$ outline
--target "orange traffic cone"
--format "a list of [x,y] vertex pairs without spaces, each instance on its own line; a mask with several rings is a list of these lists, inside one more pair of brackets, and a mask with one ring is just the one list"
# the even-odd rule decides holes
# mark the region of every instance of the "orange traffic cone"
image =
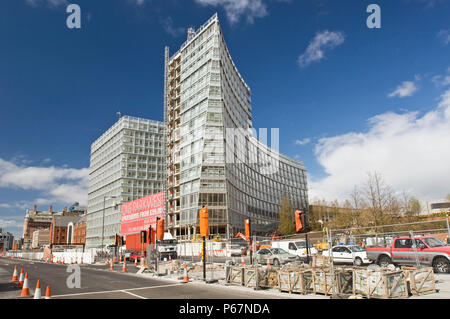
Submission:
[[126,266],[126,262],[124,260],[123,265],[122,272],[127,272]]
[[29,297],[30,295],[28,279],[28,273],[25,274],[25,279],[23,284],[22,291],[20,297]]
[[187,266],[188,265],[184,264],[184,272],[183,283],[188,283],[189,281],[189,279],[187,271]]
[[134,265],[136,268],[138,266],[137,262],[137,258],[135,258]]
[[114,270],[114,265],[111,261],[110,270],[114,271],[112,270]]
[[14,270],[11,282],[15,282],[18,281],[17,269],[17,265],[16,267],[15,265]]
[[267,267],[270,268],[271,264],[270,266],[270,261],[268,257],[267,260]]
[[244,266],[245,266],[245,261],[243,256],[241,253],[241,265]]
[[51,295],[50,286],[47,286],[46,289],[45,299],[50,299],[51,297]]
[[24,279],[24,275],[23,268],[21,268],[21,270],[18,283],[18,287],[21,288],[23,287]]
[[80,264],[83,264],[83,257],[81,257],[81,261]]
[[117,263],[117,258],[115,256],[114,261],[114,263]]
[[74,264],[73,263],[73,258],[71,258],[70,265]]
[[34,299],[41,299],[41,289],[40,280],[38,280],[37,283],[35,292],[34,297]]

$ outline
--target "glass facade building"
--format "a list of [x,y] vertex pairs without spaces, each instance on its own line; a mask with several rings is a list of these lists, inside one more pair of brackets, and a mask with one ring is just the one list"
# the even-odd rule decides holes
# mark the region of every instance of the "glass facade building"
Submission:
[[164,107],[166,146],[166,212],[169,231],[178,238],[191,238],[199,233],[198,211],[203,205],[207,205],[209,213],[210,234],[220,234],[222,238],[229,238],[244,230],[244,219],[251,218],[253,233],[263,235],[277,227],[282,196],[288,195],[293,209],[301,209],[307,214],[308,208],[306,169],[302,163],[279,153],[274,145],[277,141],[277,130],[271,130],[272,148],[261,141],[262,131],[258,140],[252,125],[251,91],[239,73],[230,55],[224,40],[217,13],[196,31],[189,29],[187,40],[176,53],[169,56],[169,48],[165,49],[165,80]]
[[118,121],[91,145],[88,196],[88,210],[86,230],[86,248],[101,247],[103,240],[103,245],[113,244],[115,234],[120,234],[121,203],[132,201],[162,191],[164,186],[164,123],[151,120],[127,116],[122,116]]

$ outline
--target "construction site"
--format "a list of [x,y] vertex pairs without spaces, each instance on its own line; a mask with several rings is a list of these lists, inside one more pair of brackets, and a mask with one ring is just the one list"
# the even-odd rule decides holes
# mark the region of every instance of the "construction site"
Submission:
[[[205,284],[204,289],[238,289],[243,292],[258,292],[277,298],[390,299],[429,298],[450,298],[450,272],[448,264],[450,229],[448,219],[441,219],[432,221],[347,229],[325,229],[320,232],[306,232],[302,211],[296,211],[296,234],[288,236],[273,236],[269,238],[252,236],[250,220],[245,221],[245,234],[237,233],[233,239],[224,241],[208,235],[208,210],[204,206],[200,211],[200,237],[187,241],[179,241],[169,236],[164,226],[164,219],[158,219],[156,227],[139,233],[139,237],[130,237],[128,246],[120,235],[116,237],[116,248],[108,252],[55,251],[50,254],[41,254],[10,251],[1,254],[0,261],[6,261],[12,278],[9,282],[9,297],[32,297],[29,275],[35,280],[34,298],[42,299],[41,285],[46,279],[33,277],[19,265],[25,261],[31,261],[32,265],[45,264],[59,269],[79,267],[83,274],[91,270],[164,281],[168,284]],[[77,295],[57,292],[61,298]],[[127,250],[130,246],[135,250],[127,254]],[[47,294],[47,298],[51,298],[50,286]],[[99,290],[95,297],[102,298]],[[90,296],[88,291],[81,296]]]

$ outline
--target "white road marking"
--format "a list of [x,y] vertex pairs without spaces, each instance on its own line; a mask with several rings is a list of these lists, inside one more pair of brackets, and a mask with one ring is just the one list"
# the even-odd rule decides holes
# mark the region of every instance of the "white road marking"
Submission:
[[57,295],[51,296],[53,297],[57,297],[74,296],[81,295],[98,294],[105,293],[124,292],[139,290],[150,289],[167,287],[183,285],[183,283],[175,283],[177,284],[160,285],[156,286],[144,287],[135,288],[123,289],[104,291],[89,292],[81,293],[69,294]]
[[134,294],[128,291],[122,290],[120,291],[123,292],[142,299],[147,299],[147,298],[140,296],[136,294]]

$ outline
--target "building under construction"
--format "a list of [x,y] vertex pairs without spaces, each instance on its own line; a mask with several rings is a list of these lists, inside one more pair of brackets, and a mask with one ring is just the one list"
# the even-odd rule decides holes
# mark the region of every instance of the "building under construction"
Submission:
[[230,238],[238,232],[244,230],[244,220],[249,218],[252,222],[253,233],[263,235],[273,230],[278,226],[281,198],[288,194],[293,210],[300,209],[307,213],[308,207],[306,170],[302,162],[290,158],[277,152],[278,130],[271,130],[271,147],[266,146],[267,141],[263,141],[255,136],[252,121],[251,92],[235,65],[225,43],[217,13],[197,30],[189,29],[187,39],[176,52],[170,55],[169,48],[165,48],[165,76],[164,113],[166,146],[166,200],[165,209],[170,232],[179,238],[191,238],[199,233],[198,212],[203,205],[208,205],[210,234],[218,234],[223,238]]

